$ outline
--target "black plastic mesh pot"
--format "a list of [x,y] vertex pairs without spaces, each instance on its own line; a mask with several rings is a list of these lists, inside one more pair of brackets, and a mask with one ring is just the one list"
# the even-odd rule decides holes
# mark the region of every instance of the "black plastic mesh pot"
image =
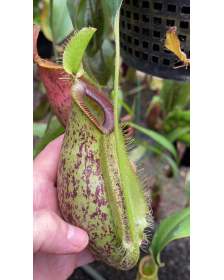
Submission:
[[173,69],[173,66],[177,66],[182,65],[177,56],[164,48],[165,39],[165,35],[170,26],[176,26],[177,28],[176,34],[181,42],[181,49],[190,59],[190,0],[153,0],[144,1],[142,0],[123,0],[123,1],[120,13],[120,45],[122,60],[128,65],[138,70],[157,77],[178,81],[190,82],[190,69],[183,68]]

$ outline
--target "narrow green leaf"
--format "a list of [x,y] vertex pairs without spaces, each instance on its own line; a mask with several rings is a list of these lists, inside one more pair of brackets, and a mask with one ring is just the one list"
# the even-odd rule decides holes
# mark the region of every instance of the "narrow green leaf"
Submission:
[[167,133],[166,138],[171,142],[173,142],[177,140],[184,135],[188,133],[189,133],[190,129],[190,127],[185,127],[183,128],[179,127],[175,129],[168,134]]
[[178,161],[178,159],[176,150],[172,143],[167,139],[163,136],[158,133],[148,129],[144,128],[133,123],[129,123],[130,126],[136,129],[137,129],[143,133],[154,139],[154,140],[160,144],[169,151],[171,152],[174,157],[177,163]]
[[36,136],[41,137],[43,136],[47,126],[47,124],[43,123],[33,123],[33,135]]
[[133,113],[133,117],[132,115],[133,118],[136,111],[136,106],[138,97],[139,96],[135,95],[132,105],[132,108],[131,109]]
[[78,71],[80,71],[80,77],[83,73],[81,69],[82,65],[81,63],[83,55],[88,44],[93,35],[96,30],[95,28],[87,27],[89,28],[84,28],[74,35],[72,39],[70,40],[65,49],[63,56],[63,65],[66,72],[73,75]]
[[[53,28],[56,45],[62,42],[73,30],[73,26],[71,21],[66,3],[66,0],[53,0]],[[52,35],[52,33],[49,20],[49,15],[50,9],[49,4],[49,0],[45,0],[47,1],[44,1],[44,7],[42,11],[41,18],[41,24],[42,30],[46,38],[51,41],[53,40]]]
[[161,151],[152,146],[148,145],[147,144],[142,142],[138,140],[134,140],[135,143],[142,146],[156,154],[157,154],[163,157],[167,160],[171,167],[174,175],[174,178],[177,179],[178,173],[178,167],[177,165],[172,158],[165,154]]
[[[52,121],[49,127],[48,132],[44,135],[42,135],[42,139],[41,137],[37,146],[34,151],[33,156],[35,158],[49,143],[61,135],[65,132],[65,128],[62,126],[58,120],[59,119],[54,119],[56,120]],[[45,127],[44,132],[46,129],[46,123],[45,125],[44,123]]]
[[167,243],[175,239],[190,236],[190,207],[187,208],[179,212],[174,214],[167,218],[163,220],[157,229],[156,232],[153,237],[151,248],[153,255],[155,261],[158,266],[162,266],[161,262],[160,261],[160,253]]

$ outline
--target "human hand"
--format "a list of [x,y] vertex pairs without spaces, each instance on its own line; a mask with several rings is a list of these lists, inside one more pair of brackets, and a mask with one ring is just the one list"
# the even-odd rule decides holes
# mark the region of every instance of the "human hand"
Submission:
[[70,225],[63,220],[58,204],[56,184],[57,170],[61,146],[64,135],[62,135],[50,143],[35,159],[33,165],[33,180],[34,184],[33,189],[33,209],[34,213],[33,218],[33,254],[34,252],[33,261],[34,280],[63,280],[68,278],[72,273],[75,268],[95,260],[95,256],[87,249],[85,249],[88,243],[88,235],[84,230]]

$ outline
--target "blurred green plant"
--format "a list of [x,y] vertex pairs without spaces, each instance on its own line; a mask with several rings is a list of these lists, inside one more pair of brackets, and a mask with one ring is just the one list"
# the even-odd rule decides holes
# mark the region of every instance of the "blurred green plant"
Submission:
[[190,208],[188,207],[183,210],[168,217],[161,222],[156,231],[153,237],[150,249],[151,256],[145,256],[140,262],[137,276],[135,280],[143,280],[147,279],[154,280],[158,280],[158,268],[164,266],[164,263],[161,263],[160,258],[160,253],[165,246],[171,241],[176,239],[190,236]]
[[171,142],[180,141],[185,141],[190,147],[190,112],[189,108],[190,104],[190,84],[165,80],[164,80],[162,88],[157,95],[153,97],[149,106],[146,112],[146,118],[149,128],[153,130],[162,132]]

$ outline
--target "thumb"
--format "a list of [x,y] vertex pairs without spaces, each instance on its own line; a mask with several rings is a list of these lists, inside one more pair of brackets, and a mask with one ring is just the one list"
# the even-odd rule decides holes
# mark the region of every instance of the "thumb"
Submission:
[[87,233],[83,230],[74,226],[70,225],[61,219],[57,214],[50,210],[45,209],[41,209],[34,212],[33,221],[33,254],[39,251],[54,254],[68,254],[77,253],[83,250],[87,245],[89,240]]

